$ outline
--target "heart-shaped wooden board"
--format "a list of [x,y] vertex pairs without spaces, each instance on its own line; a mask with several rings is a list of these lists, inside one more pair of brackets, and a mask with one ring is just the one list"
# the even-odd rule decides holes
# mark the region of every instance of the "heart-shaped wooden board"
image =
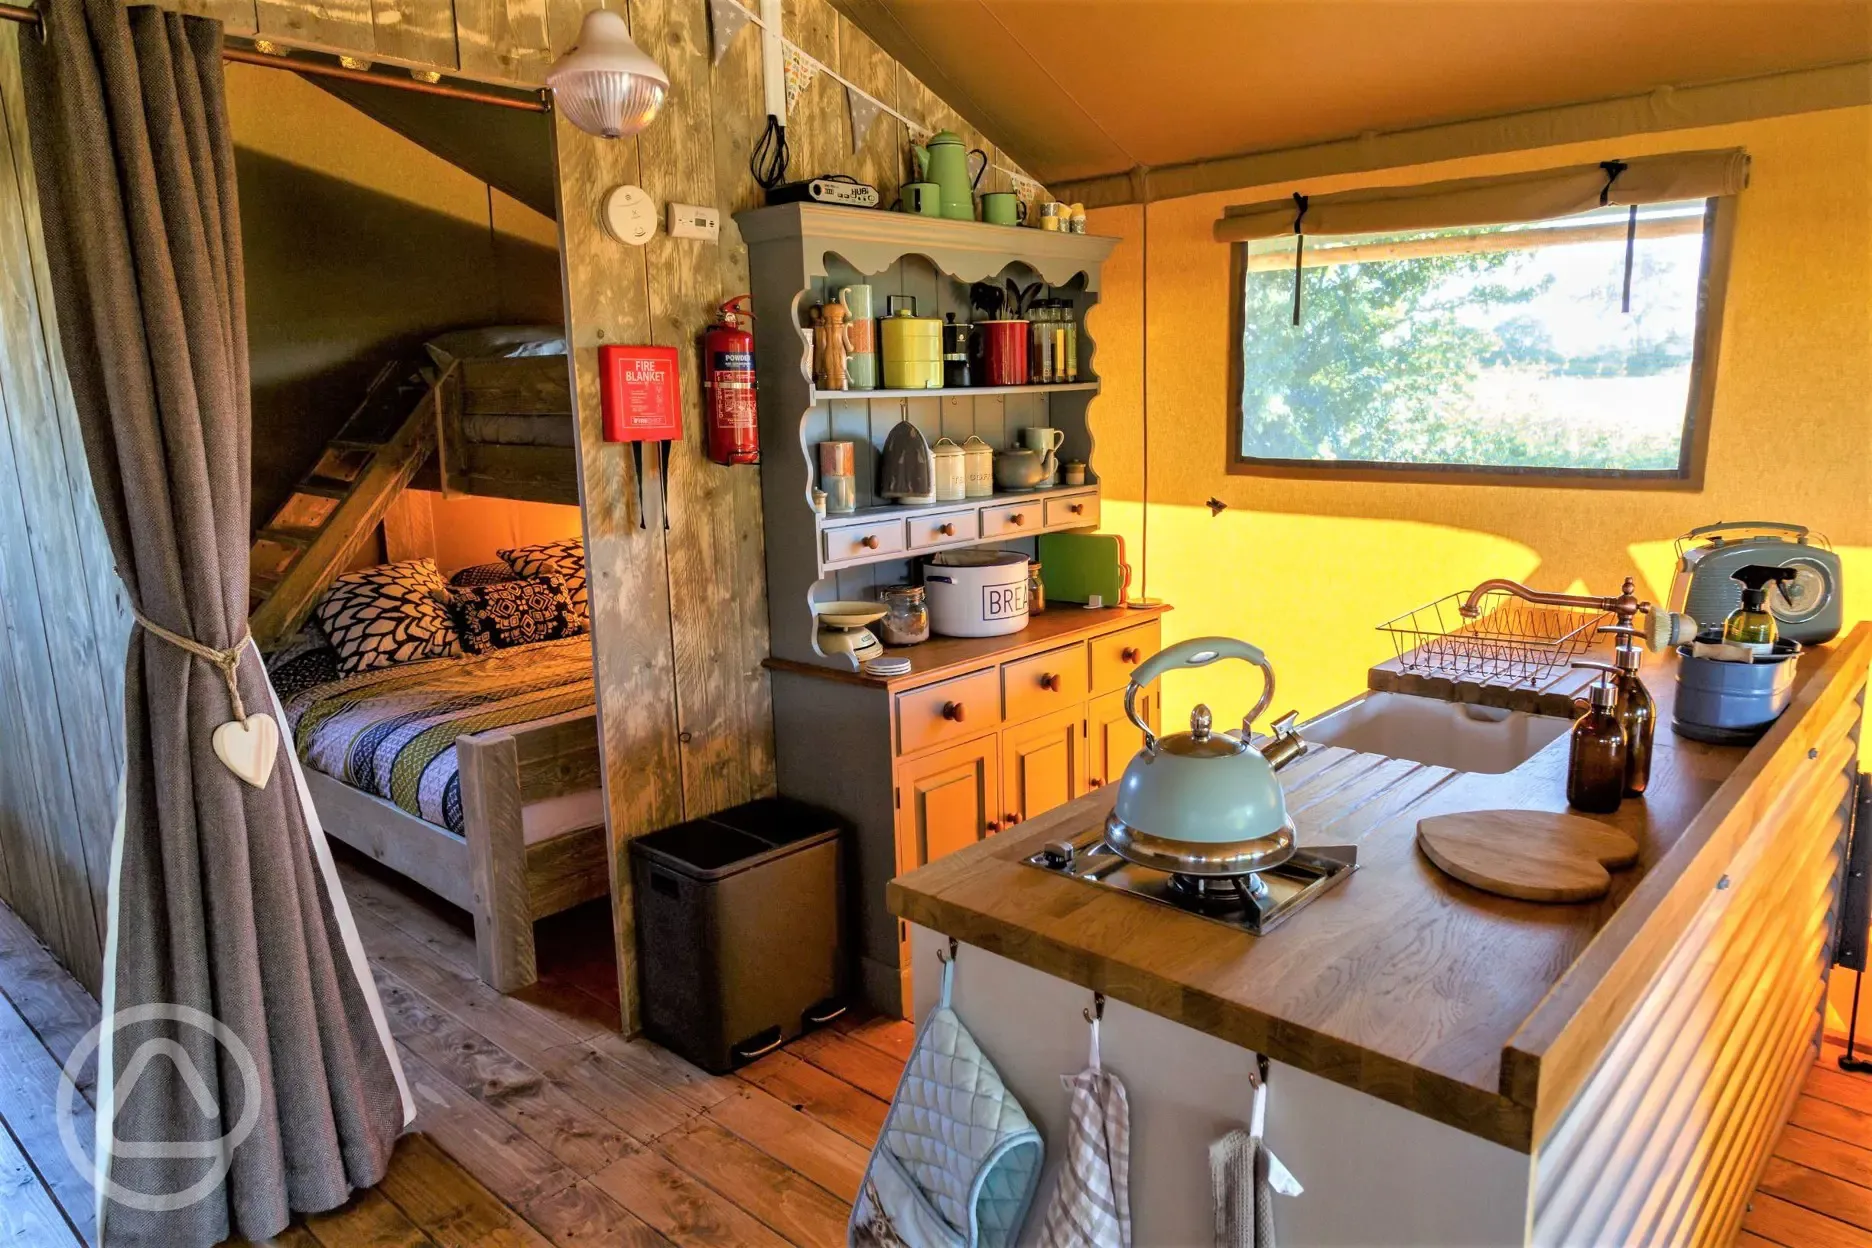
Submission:
[[225,723],[216,728],[210,740],[218,758],[238,777],[253,787],[265,788],[270,778],[280,741],[278,725],[270,714],[257,713],[248,716],[244,721],[236,720]]
[[1518,810],[1491,810],[1429,816],[1418,823],[1417,843],[1431,862],[1450,875],[1480,889],[1513,898],[1541,902],[1579,902],[1603,897],[1611,885],[1609,870],[1631,866],[1638,857],[1638,844],[1624,832],[1598,821],[1565,813]]

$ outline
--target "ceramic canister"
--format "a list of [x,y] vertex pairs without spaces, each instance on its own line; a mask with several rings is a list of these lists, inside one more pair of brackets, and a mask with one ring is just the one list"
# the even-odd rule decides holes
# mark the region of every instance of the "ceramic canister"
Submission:
[[965,460],[965,496],[969,498],[990,497],[995,491],[993,473],[993,447],[979,436],[971,435],[963,445]]
[[848,388],[861,390],[876,389],[878,384],[877,339],[875,319],[876,313],[873,288],[865,283],[845,287],[837,297],[850,313],[849,323],[851,348],[847,361]]
[[963,448],[946,437],[941,437],[932,447],[935,498],[937,502],[960,501],[968,497],[966,471],[966,454]]
[[977,322],[977,337],[983,365],[977,376],[978,384],[993,386],[1024,385],[1028,383],[1028,345],[1029,325],[1025,319],[1012,320],[993,320]]

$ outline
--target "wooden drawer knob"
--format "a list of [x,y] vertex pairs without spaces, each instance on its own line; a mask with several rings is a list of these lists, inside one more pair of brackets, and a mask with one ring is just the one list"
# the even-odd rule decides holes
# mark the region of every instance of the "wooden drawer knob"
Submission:
[[867,549],[876,549],[878,546],[878,538],[874,535],[867,535],[859,539],[860,546]]
[[1020,526],[1024,525],[1025,518],[1023,513],[1016,512],[1009,515],[1009,523],[1015,526]]
[[1121,659],[1124,663],[1135,665],[1141,660],[1140,650],[1134,646],[1127,646],[1121,650]]
[[1002,826],[1000,822],[990,820],[984,825],[985,831],[989,834],[994,834],[1002,831]]
[[1004,819],[1007,826],[1011,827],[1021,822],[1020,814],[1011,812],[1004,815]]
[[1085,509],[1083,503],[1072,503],[1068,507],[1069,512],[1076,515],[1083,514]]
[[1101,787],[1104,783],[1104,779],[1097,777],[1093,777],[1088,780],[1089,787],[1095,789]]
[[951,701],[943,705],[941,712],[943,718],[958,723],[963,722],[965,715],[965,709],[962,703]]
[[1059,674],[1053,673],[1043,673],[1040,678],[1041,688],[1058,693],[1061,689],[1061,678]]
[[938,526],[938,531],[941,535],[951,537],[955,535],[955,527],[953,523],[945,523]]

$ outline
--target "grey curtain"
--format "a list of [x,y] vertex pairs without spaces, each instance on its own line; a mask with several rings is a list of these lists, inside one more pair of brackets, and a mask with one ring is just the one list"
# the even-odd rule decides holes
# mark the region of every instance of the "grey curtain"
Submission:
[[[101,1072],[121,1098],[101,1208],[107,1244],[211,1245],[235,1233],[258,1240],[280,1232],[294,1212],[327,1209],[380,1179],[407,1113],[400,1072],[323,846],[313,846],[285,745],[265,788],[247,786],[217,761],[210,734],[234,715],[228,686],[214,665],[140,628],[127,653],[125,809],[117,849],[104,1004],[131,1023],[110,1031]],[[218,651],[244,638],[248,587],[250,407],[240,231],[217,23],[108,0],[49,0],[41,5],[48,41],[21,38],[31,134],[60,330],[99,506],[127,592],[148,621]],[[259,657],[250,647],[238,668],[239,691],[249,714],[273,709]]]

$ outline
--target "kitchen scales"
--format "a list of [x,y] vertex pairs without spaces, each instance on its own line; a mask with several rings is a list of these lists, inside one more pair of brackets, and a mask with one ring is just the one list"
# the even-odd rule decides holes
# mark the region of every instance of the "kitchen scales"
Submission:
[[1298,849],[1278,866],[1246,875],[1195,877],[1135,865],[1118,856],[1105,842],[1102,831],[1095,829],[1071,840],[1050,842],[1038,853],[1023,860],[1027,865],[1164,905],[1256,935],[1263,935],[1349,876],[1356,868],[1356,846],[1327,846]]
[[817,645],[821,653],[829,657],[848,653],[857,665],[884,655],[882,644],[867,626],[884,617],[888,609],[881,603],[858,601],[832,601],[814,604],[815,617],[818,624]]

